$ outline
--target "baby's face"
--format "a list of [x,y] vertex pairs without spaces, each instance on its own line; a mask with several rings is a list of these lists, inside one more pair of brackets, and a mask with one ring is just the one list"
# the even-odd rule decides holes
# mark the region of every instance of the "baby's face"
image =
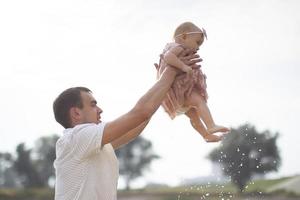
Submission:
[[203,42],[204,41],[204,37],[203,33],[202,33],[198,32],[200,33],[195,33],[187,34],[183,42],[186,47],[191,49],[197,51]]

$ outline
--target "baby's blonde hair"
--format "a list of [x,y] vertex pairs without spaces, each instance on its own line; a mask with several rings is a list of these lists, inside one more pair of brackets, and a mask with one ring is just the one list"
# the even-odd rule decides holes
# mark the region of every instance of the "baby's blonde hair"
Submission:
[[181,24],[176,28],[176,29],[173,36],[174,38],[179,35],[182,34],[190,32],[199,31],[201,31],[201,29],[191,22],[185,22]]

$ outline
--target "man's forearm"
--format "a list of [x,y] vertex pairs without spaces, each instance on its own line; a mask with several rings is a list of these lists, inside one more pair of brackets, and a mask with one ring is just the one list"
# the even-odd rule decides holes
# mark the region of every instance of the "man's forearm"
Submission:
[[112,142],[111,143],[114,149],[117,149],[133,140],[134,139],[142,132],[148,123],[149,123],[150,119],[144,122],[137,127],[131,130],[124,135],[117,139]]
[[[170,88],[175,78],[176,74],[176,69],[169,67],[167,67],[162,76],[151,88],[151,89],[144,94],[138,101],[134,108],[127,113],[112,121],[106,124],[106,128],[104,130],[102,141],[102,145],[113,142],[127,133],[134,128],[138,126],[145,121],[149,120],[153,114],[158,108],[162,102],[166,94]],[[114,145],[117,146],[119,145]]]
[[175,78],[177,73],[176,69],[175,69],[171,67],[167,67],[163,73],[161,77],[156,83],[145,95],[141,97],[141,99],[137,102],[136,107],[138,107],[145,110],[149,116],[150,118],[154,112],[158,109],[166,95],[166,94],[170,88]]
[[178,69],[182,71],[186,70],[184,69],[187,65],[178,58],[174,53],[170,52],[169,52],[164,56],[164,60],[167,64],[177,68]]

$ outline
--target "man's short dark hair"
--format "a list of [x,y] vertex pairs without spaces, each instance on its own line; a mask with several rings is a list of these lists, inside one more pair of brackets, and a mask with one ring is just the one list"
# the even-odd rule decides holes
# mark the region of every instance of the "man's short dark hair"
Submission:
[[81,92],[91,92],[91,90],[85,87],[74,87],[67,89],[60,94],[55,100],[53,104],[53,108],[54,114],[56,121],[60,124],[65,128],[71,128],[70,114],[69,112],[72,107],[84,108],[83,107],[83,105],[81,96]]

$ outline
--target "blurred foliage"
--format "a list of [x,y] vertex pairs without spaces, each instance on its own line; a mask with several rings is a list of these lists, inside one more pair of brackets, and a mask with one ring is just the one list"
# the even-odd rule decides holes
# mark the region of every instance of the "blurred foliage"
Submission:
[[246,124],[241,126],[236,129],[233,128],[229,134],[225,137],[220,146],[215,149],[209,154],[209,158],[215,163],[222,165],[222,172],[226,175],[230,177],[233,184],[237,186],[242,193],[247,183],[251,180],[253,176],[258,175],[264,175],[269,172],[278,170],[281,161],[278,149],[276,143],[279,133],[271,134],[268,130],[261,133],[257,132],[254,126],[248,125],[250,124]]
[[38,173],[35,167],[31,158],[31,150],[27,149],[26,148],[24,143],[22,143],[18,145],[16,150],[17,154],[17,158],[14,162],[14,167],[19,175],[20,175],[21,181],[24,187],[43,187],[45,186]]
[[51,135],[53,136],[47,136],[39,138],[35,143],[34,150],[33,148],[35,157],[34,164],[37,171],[44,183],[42,184],[47,185],[48,185],[49,179],[53,178],[54,180],[55,176],[55,173],[53,163],[56,157],[56,149],[55,151],[56,145],[56,141],[60,138],[56,135]]
[[[4,153],[0,153],[0,188],[40,188],[49,187],[49,181],[55,178],[53,163],[55,159],[55,145],[59,137],[54,135],[38,138],[33,148],[27,148],[24,142],[16,146],[16,154]],[[159,156],[153,153],[151,142],[139,136],[138,138],[116,151],[120,164],[120,175],[124,177],[127,189],[129,189],[131,181],[138,177],[142,176],[146,169],[148,169],[151,162],[155,159],[159,158]]]
[[0,153],[0,188],[2,187],[9,188],[16,187],[21,184],[17,181],[18,180],[18,176],[13,166],[13,161],[14,163],[13,157],[10,153],[6,152],[4,153]]
[[20,143],[16,148],[16,153],[15,155],[8,153],[0,153],[0,188],[28,188],[49,187],[49,179],[54,178],[54,171],[53,162],[55,158],[55,146],[58,136],[54,135],[39,138],[36,142],[34,148],[30,149],[26,147],[25,143]]
[[149,169],[149,167],[152,161],[159,158],[159,156],[155,154],[154,153],[152,149],[152,143],[149,141],[140,136],[126,145],[116,150],[116,154],[118,158],[119,162],[120,175],[125,179],[126,189],[129,190],[131,181],[137,178],[138,177],[142,176],[146,169]]

